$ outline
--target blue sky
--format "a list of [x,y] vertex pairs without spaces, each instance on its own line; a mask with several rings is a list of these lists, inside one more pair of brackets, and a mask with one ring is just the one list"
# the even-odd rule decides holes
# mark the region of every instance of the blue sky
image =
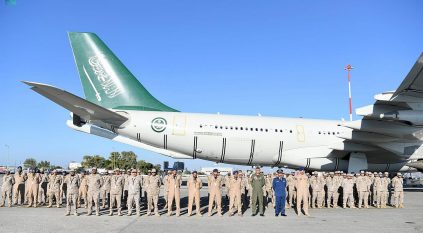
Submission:
[[[0,164],[18,163],[28,157],[50,161],[56,164],[65,165],[72,160],[80,161],[85,154],[98,154],[107,156],[110,151],[134,150],[139,158],[158,163],[168,159],[159,155],[104,139],[76,132],[66,127],[65,122],[69,117],[69,113],[48,100],[29,90],[20,80],[27,80],[51,84],[83,97],[82,89],[73,59],[66,31],[89,31],[97,33],[152,94],[168,105],[182,111],[193,112],[256,115],[337,119],[348,118],[348,98],[346,71],[342,68],[350,62],[355,68],[352,73],[353,103],[355,108],[373,103],[373,96],[378,93],[397,88],[423,50],[422,1],[205,1],[79,1],[33,1],[17,0],[13,7],[0,3],[0,79],[2,83],[0,94],[3,103],[0,125]],[[198,160],[185,162],[191,168],[213,165],[211,163]]]

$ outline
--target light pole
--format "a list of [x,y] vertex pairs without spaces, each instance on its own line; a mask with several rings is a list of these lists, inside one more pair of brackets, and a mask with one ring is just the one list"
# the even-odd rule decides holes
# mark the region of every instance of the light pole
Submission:
[[350,71],[354,68],[349,64],[346,66],[345,66],[344,70],[347,70],[348,76],[348,82],[349,98],[349,111],[350,121],[352,121],[352,103],[351,86],[351,82]]
[[9,160],[10,156],[9,158],[10,154],[10,146],[6,144],[5,145],[6,149],[7,147],[7,151],[6,166],[6,170],[8,167]]

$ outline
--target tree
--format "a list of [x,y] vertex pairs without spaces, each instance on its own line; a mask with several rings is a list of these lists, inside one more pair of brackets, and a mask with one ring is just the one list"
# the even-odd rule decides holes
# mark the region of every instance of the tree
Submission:
[[37,164],[37,161],[33,158],[28,158],[24,161],[23,166],[24,164],[24,168],[35,168]]
[[131,151],[127,152],[123,151],[122,153],[121,151],[121,161],[120,168],[127,169],[133,168],[137,166],[137,155],[133,152]]
[[121,161],[122,159],[121,154],[118,152],[111,152],[108,159],[110,162],[108,168],[110,170],[117,168],[121,169],[122,167]]
[[50,169],[53,167],[49,161],[40,161],[37,166],[39,169],[45,169],[43,170]]
[[146,174],[149,169],[150,171],[153,167],[153,164],[147,162],[143,160],[139,160],[141,161],[138,161],[136,166],[142,173]]
[[84,168],[90,168],[94,167],[101,168],[105,168],[107,164],[107,162],[105,158],[99,155],[97,155],[91,156],[87,155],[83,157],[83,160],[81,164]]

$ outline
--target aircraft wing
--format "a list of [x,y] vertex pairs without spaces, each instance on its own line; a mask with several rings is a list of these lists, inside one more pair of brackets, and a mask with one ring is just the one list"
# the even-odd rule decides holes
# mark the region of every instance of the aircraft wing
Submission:
[[[375,104],[356,109],[356,114],[364,117],[360,120],[349,122],[344,122],[343,126],[351,129],[350,132],[339,135],[339,137],[345,139],[344,147],[339,148],[344,150],[352,145],[360,152],[371,155],[373,151],[376,157],[369,159],[376,161],[386,162],[387,157],[391,161],[403,161],[423,158],[423,154],[419,149],[421,146],[423,138],[423,53],[422,53],[406,77],[398,88],[394,91],[384,92],[375,96]],[[355,144],[364,145],[360,147]]]
[[31,87],[31,89],[56,103],[70,111],[86,120],[97,120],[116,126],[120,126],[129,119],[115,112],[92,103],[68,92],[49,85],[39,83],[24,81],[23,82]]

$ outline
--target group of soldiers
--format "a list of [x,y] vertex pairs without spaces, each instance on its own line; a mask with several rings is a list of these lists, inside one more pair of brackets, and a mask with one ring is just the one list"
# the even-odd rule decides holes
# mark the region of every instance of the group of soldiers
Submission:
[[[378,208],[386,208],[389,198],[393,207],[403,208],[403,179],[400,172],[391,180],[388,173],[381,173],[361,172],[354,175],[341,172],[320,173],[314,172],[310,175],[302,169],[291,174],[284,174],[282,170],[272,174],[264,175],[259,166],[253,174],[247,174],[240,171],[236,171],[223,177],[216,168],[207,178],[208,190],[208,216],[212,216],[216,210],[218,216],[222,216],[222,208],[226,207],[230,216],[237,215],[242,216],[246,209],[251,206],[253,217],[259,212],[263,217],[265,208],[274,207],[276,216],[280,213],[285,216],[285,208],[296,206],[297,215],[302,214],[309,215],[308,208],[336,208],[340,205],[344,208],[368,208],[372,205]],[[123,170],[115,169],[113,174],[105,173],[101,175],[97,173],[97,169],[93,167],[88,175],[84,170],[77,174],[75,170],[71,170],[69,174],[60,174],[55,170],[50,174],[30,168],[28,175],[19,166],[15,174],[8,172],[3,177],[1,208],[5,205],[6,200],[9,207],[20,204],[27,204],[27,208],[42,205],[61,207],[63,198],[66,200],[66,215],[70,215],[72,209],[77,217],[79,207],[87,208],[87,215],[92,215],[93,207],[97,216],[100,216],[100,199],[102,209],[108,208],[110,217],[117,211],[117,216],[122,216],[122,209],[128,209],[127,216],[132,215],[135,208],[135,215],[140,216],[142,196],[145,201],[148,215],[160,216],[158,206],[161,186],[163,186],[165,203],[164,208],[169,216],[173,216],[173,206],[175,206],[175,215],[180,217],[182,176],[175,170],[168,171],[162,178],[154,168],[144,176],[137,169]],[[201,190],[203,186],[203,181],[194,170],[187,181],[188,199],[188,216],[192,216],[193,204],[197,216],[202,216],[200,207]],[[391,196],[390,188],[394,191]]]

